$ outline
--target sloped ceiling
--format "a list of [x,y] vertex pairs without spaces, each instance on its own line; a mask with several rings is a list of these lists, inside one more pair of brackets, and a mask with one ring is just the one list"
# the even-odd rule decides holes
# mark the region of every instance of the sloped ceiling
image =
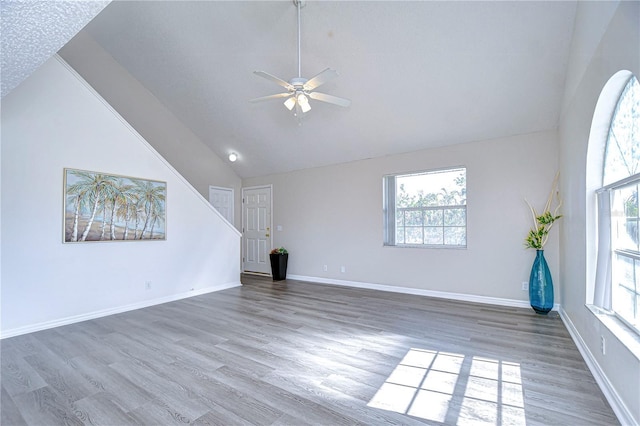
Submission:
[[110,3],[85,29],[119,63],[223,159],[232,150],[240,155],[233,167],[240,177],[258,176],[479,140],[553,129],[558,124],[577,2],[529,2],[307,1],[302,9],[302,75],[309,78],[329,66],[341,75],[317,90],[353,100],[348,110],[314,101],[301,126],[280,100],[251,105],[248,99],[282,92],[281,87],[253,74],[253,70],[262,70],[287,80],[297,75],[296,9],[292,1],[227,2],[221,1],[126,1]]
[[2,45],[1,96],[3,97],[16,87],[63,46],[106,6],[112,0],[74,1],[27,1],[1,0],[0,5],[0,11],[2,26],[1,47]]

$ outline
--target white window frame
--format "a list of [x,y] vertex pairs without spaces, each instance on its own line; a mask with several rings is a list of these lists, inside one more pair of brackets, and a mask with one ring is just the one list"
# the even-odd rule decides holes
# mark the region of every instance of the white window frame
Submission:
[[[619,291],[614,259],[617,256],[622,256],[635,262],[640,260],[640,250],[634,250],[616,243],[614,236],[614,229],[616,225],[611,199],[614,192],[630,186],[640,184],[640,174],[635,174],[607,184],[596,191],[599,197],[598,204],[599,227],[598,234],[598,257],[595,281],[594,305],[608,312],[636,333],[640,335],[640,313],[636,312],[636,323],[632,323],[615,310],[613,303],[614,292]],[[615,107],[609,121],[609,128],[607,132],[602,155],[602,176],[604,179],[607,163],[606,153],[610,142],[611,144],[611,130],[618,111],[618,107],[629,83],[635,77],[631,73],[623,84],[623,89],[616,100]],[[636,288],[635,271],[634,273],[634,304],[639,296],[640,291]],[[618,224],[622,222],[618,220]]]
[[[439,169],[434,169],[414,172],[385,175],[383,178],[383,242],[384,246],[413,248],[443,248],[466,249],[468,243],[467,236],[467,211],[466,196],[464,204],[454,205],[444,205],[417,207],[397,208],[396,179],[400,177],[406,177],[441,173],[459,170],[464,170],[466,178],[467,166],[457,166]],[[446,244],[443,237],[443,244],[430,244],[398,243],[396,240],[396,218],[400,209],[402,212],[409,211],[419,211],[425,214],[430,211],[443,211],[443,216],[445,210],[460,210],[464,210],[464,225],[456,225],[455,227],[463,227],[465,234],[465,244]],[[418,227],[422,227],[423,231],[427,228],[436,226],[428,226],[424,223]],[[454,227],[450,225],[445,225],[443,220],[442,227],[444,231],[448,227]]]

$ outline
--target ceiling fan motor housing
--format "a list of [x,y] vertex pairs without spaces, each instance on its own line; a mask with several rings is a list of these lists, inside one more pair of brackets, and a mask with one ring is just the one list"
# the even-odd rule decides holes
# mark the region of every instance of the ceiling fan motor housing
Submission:
[[296,91],[299,90],[303,90],[304,88],[303,89],[304,83],[305,85],[308,80],[308,79],[300,77],[293,77],[289,82],[291,85],[295,87]]

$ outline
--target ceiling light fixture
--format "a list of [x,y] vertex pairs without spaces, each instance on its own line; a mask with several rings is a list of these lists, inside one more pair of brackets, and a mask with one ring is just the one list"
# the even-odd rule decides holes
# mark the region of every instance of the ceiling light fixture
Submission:
[[228,155],[229,162],[235,162],[238,158],[237,154],[233,152]]
[[308,112],[311,108],[311,107],[307,98],[304,93],[299,93],[296,97],[297,101],[301,108],[303,113],[304,113]]
[[284,104],[289,111],[291,111],[295,105],[296,103],[296,101],[294,97],[289,97],[284,103]]

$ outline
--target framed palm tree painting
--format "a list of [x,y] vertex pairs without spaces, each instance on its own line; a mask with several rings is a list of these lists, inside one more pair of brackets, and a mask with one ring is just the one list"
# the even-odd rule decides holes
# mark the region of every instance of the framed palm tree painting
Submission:
[[166,182],[157,181],[74,169],[64,169],[64,242],[115,241],[166,240]]

